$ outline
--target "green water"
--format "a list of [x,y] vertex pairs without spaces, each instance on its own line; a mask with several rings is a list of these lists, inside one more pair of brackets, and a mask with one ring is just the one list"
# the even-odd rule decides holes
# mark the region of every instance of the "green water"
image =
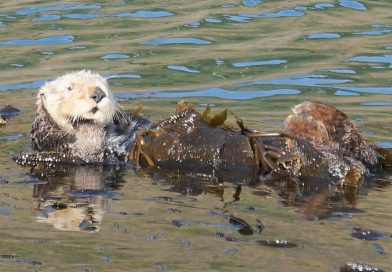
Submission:
[[[309,98],[328,103],[345,110],[366,138],[385,147],[391,147],[392,65],[392,4],[389,0],[263,1],[58,1],[49,4],[42,1],[10,1],[0,4],[0,107],[10,104],[22,110],[21,114],[9,120],[0,135],[0,271],[7,271],[265,271],[333,271],[348,261],[369,263],[387,271],[392,270],[392,240],[364,241],[350,237],[352,227],[363,227],[391,233],[392,172],[367,180],[363,186],[353,191],[309,187],[286,188],[284,184],[248,184],[241,180],[208,185],[196,177],[189,183],[180,183],[173,172],[172,178],[154,173],[136,173],[130,165],[124,169],[67,169],[44,176],[30,174],[30,169],[17,166],[11,159],[16,154],[29,151],[29,133],[35,109],[36,91],[42,83],[66,72],[90,68],[105,76],[123,107],[129,111],[142,104],[145,115],[155,121],[171,115],[178,100],[185,99],[201,110],[208,103],[214,105],[217,111],[228,108],[244,119],[247,125],[265,131],[277,131],[293,105]],[[248,236],[240,235],[224,217],[215,215],[211,212],[230,214],[243,219],[255,228],[257,218],[265,225],[264,233]],[[297,248],[272,248],[259,245],[256,240],[286,240],[296,243]],[[231,241],[217,237],[216,231],[240,239]],[[233,201],[238,182],[242,187],[239,201]],[[374,249],[373,243],[380,244],[387,254],[381,254]],[[189,224],[177,228],[172,220],[181,220]],[[55,203],[66,206],[49,209]]]

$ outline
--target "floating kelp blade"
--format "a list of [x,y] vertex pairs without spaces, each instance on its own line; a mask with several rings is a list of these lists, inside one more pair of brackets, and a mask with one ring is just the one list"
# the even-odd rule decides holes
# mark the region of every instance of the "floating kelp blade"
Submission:
[[209,124],[210,125],[214,127],[218,126],[223,125],[227,118],[228,112],[228,110],[226,109],[221,112],[211,116],[211,108],[209,104],[208,104],[202,114],[202,118],[208,122]]

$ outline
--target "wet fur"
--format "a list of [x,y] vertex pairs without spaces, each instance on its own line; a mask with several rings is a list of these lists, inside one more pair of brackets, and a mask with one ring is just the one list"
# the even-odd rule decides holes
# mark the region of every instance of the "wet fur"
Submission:
[[[32,138],[32,150],[38,152],[57,152],[64,156],[78,158],[85,162],[101,162],[106,161],[114,163],[127,160],[127,152],[133,142],[133,135],[137,127],[137,123],[123,113],[120,107],[115,101],[114,97],[105,80],[97,74],[85,70],[65,75],[45,84],[39,91],[37,102],[37,109],[31,132]],[[97,103],[91,97],[97,86],[105,93],[105,97]],[[93,108],[99,109],[94,113]]]

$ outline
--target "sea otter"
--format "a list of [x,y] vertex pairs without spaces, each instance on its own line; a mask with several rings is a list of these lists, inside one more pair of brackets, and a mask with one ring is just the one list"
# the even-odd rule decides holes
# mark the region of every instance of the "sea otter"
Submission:
[[37,108],[31,132],[32,140],[32,148],[34,152],[56,152],[65,158],[72,158],[84,162],[100,162],[119,163],[127,160],[127,152],[132,144],[134,132],[136,128],[136,122],[124,114],[120,107],[116,102],[112,93],[105,79],[98,74],[90,71],[83,70],[64,75],[43,85],[38,92]]
[[[137,166],[155,166],[163,168],[199,169],[232,173],[240,169],[251,175],[259,176],[261,179],[315,177],[329,180],[339,184],[356,186],[369,171],[380,168],[384,158],[361,137],[348,117],[338,109],[318,102],[305,102],[293,108],[293,114],[287,118],[281,133],[263,133],[247,128],[241,119],[236,117],[238,129],[223,125],[227,115],[227,111],[212,117],[208,106],[203,114],[197,112],[191,105],[180,104],[175,115],[148,128],[138,129],[138,122],[124,113],[116,102],[107,82],[98,74],[84,70],[65,75],[45,84],[39,91],[36,114],[32,129],[32,144],[33,154],[21,156],[16,162],[29,165],[31,161],[49,161],[85,163],[98,162],[117,164],[125,162],[130,158]],[[52,157],[48,160],[47,151]]]

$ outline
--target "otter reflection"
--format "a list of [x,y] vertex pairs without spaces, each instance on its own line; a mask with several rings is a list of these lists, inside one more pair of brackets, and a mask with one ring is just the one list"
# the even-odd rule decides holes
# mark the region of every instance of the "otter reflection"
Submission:
[[[337,186],[325,179],[310,177],[272,179],[268,180],[260,180],[255,172],[250,171],[246,169],[235,169],[235,171],[216,171],[205,169],[198,169],[198,171],[186,169],[171,169],[158,167],[139,169],[139,174],[147,175],[157,182],[168,184],[170,187],[170,191],[176,192],[186,195],[194,196],[202,194],[213,194],[223,201],[226,206],[241,199],[241,186],[248,186],[252,187],[252,193],[261,197],[270,195],[274,193],[279,196],[279,202],[284,206],[292,206],[297,207],[297,213],[302,217],[309,220],[328,219],[351,218],[353,213],[362,213],[366,211],[355,208],[361,196],[366,195],[371,189],[381,189],[392,184],[391,178],[392,172],[387,169],[381,174],[366,178],[358,187],[345,187]],[[231,187],[235,186],[236,188],[234,195],[229,195],[225,190],[227,186]],[[233,193],[232,187],[229,193]]]
[[70,165],[60,164],[50,167],[39,164],[31,168],[31,175],[48,182],[45,184],[34,185],[33,194],[34,209],[38,212],[37,218],[39,222],[44,222],[52,225],[57,229],[65,231],[84,231],[95,232],[99,231],[104,215],[108,208],[108,204],[109,198],[117,198],[122,196],[114,191],[121,188],[123,169],[117,166],[103,165]]

